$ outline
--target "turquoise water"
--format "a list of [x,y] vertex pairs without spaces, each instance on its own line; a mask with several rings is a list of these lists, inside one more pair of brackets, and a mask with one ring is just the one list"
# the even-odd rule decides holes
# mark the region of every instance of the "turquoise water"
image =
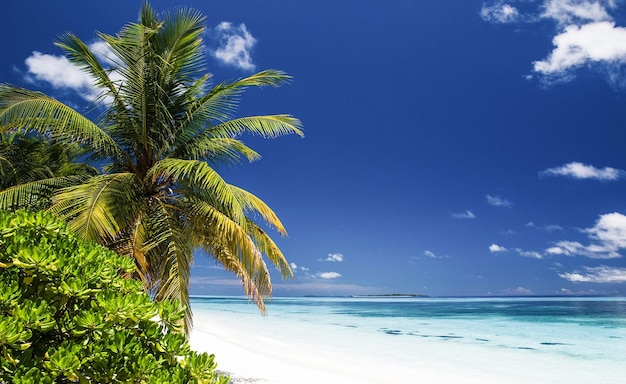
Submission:
[[446,348],[452,346],[468,346],[473,351],[488,351],[491,357],[503,352],[543,361],[553,361],[564,369],[580,367],[582,362],[590,369],[601,366],[608,383],[626,374],[626,298],[323,298],[275,298],[268,306],[268,316],[262,321],[255,307],[244,298],[220,297],[203,298],[195,297],[192,301],[192,310],[231,316],[252,325],[256,321],[276,323],[283,330],[291,327],[309,331],[311,340],[332,335],[348,335],[345,340],[356,348],[370,342],[380,346],[381,354],[389,351],[410,360],[415,345],[426,342]]

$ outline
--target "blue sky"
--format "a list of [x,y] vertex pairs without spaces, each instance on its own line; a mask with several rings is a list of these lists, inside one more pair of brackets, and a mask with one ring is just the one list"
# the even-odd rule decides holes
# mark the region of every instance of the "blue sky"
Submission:
[[[286,282],[274,275],[274,295],[337,295],[391,293],[421,293],[434,296],[477,295],[626,294],[626,50],[626,2],[619,0],[526,0],[512,1],[395,0],[291,1],[287,0],[177,1],[152,1],[158,11],[177,5],[195,7],[207,16],[206,44],[209,68],[217,81],[232,80],[266,68],[283,69],[295,78],[290,85],[275,89],[249,90],[242,99],[240,115],[290,113],[303,121],[306,138],[284,137],[273,140],[243,138],[264,157],[258,162],[220,170],[227,181],[253,191],[275,210],[289,231],[289,238],[274,237],[294,268],[295,278]],[[24,0],[3,5],[3,56],[0,62],[0,81],[41,90],[81,109],[94,95],[88,81],[63,60],[53,43],[60,34],[70,30],[87,42],[95,42],[95,32],[116,33],[126,22],[135,21],[142,1],[81,2]],[[193,269],[193,294],[241,294],[240,282],[200,255]]]

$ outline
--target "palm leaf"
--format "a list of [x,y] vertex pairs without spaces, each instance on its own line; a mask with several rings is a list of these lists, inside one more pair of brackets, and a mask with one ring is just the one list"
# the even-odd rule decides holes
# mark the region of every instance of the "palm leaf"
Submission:
[[275,115],[271,116],[255,116],[238,118],[223,122],[209,129],[212,135],[226,137],[234,137],[243,133],[251,133],[259,135],[265,138],[274,138],[288,134],[296,134],[303,137],[304,135],[301,129],[301,124],[299,120],[288,115]]
[[102,153],[107,156],[121,157],[123,152],[111,137],[90,120],[66,105],[42,93],[2,84],[0,84],[0,129],[4,131],[11,129],[25,129],[34,130],[43,134],[50,133],[53,138],[69,142],[77,142],[90,145],[94,150]]
[[[254,86],[260,87],[265,86],[272,86],[276,87],[288,81],[291,77],[287,75],[282,71],[274,70],[266,70],[257,73],[245,78],[229,83],[221,83],[212,88],[205,96],[197,98],[188,106],[184,117],[179,120],[175,129],[177,133],[189,129],[190,126],[197,130],[199,125],[203,127],[207,127],[211,125],[213,121],[221,122],[228,121],[236,109],[240,96],[246,88]],[[200,89],[200,85],[204,85],[209,76],[205,76],[200,83],[194,85],[193,89]],[[293,123],[294,126],[298,127],[301,125]]]
[[175,152],[171,154],[171,157],[178,158],[207,161],[211,163],[233,165],[240,163],[242,157],[249,161],[256,161],[261,157],[258,153],[245,145],[242,141],[231,138],[216,138],[203,136],[194,139],[187,143],[184,147],[174,148]]
[[259,198],[253,194],[241,188],[231,185],[230,186],[241,205],[245,208],[247,212],[260,215],[265,220],[266,224],[275,229],[282,235],[286,237],[287,233],[286,230],[276,214],[275,214],[273,210]]
[[261,253],[267,256],[267,258],[279,269],[282,279],[293,278],[293,272],[287,260],[273,240],[259,227],[252,222],[250,226],[252,228],[251,233],[251,237]]
[[83,238],[105,244],[116,238],[120,232],[128,227],[139,214],[141,202],[141,188],[136,179],[135,175],[131,173],[120,173],[116,174],[101,175],[93,177],[83,184],[62,189],[54,196],[54,204],[49,210],[68,222],[69,228]]
[[[176,299],[186,311],[184,328],[187,334],[191,331],[192,323],[192,317],[189,294],[189,284],[191,273],[191,266],[193,262],[193,255],[184,223],[178,215],[176,210],[173,210],[161,201],[156,201],[154,211],[158,213],[152,217],[151,241],[157,244],[157,248],[152,245],[149,259],[152,265],[158,265],[160,269],[153,271],[157,274],[152,277],[159,281],[158,288],[154,295],[157,300]],[[154,250],[161,250],[155,253]]]
[[86,180],[88,176],[77,175],[79,176],[52,177],[48,179],[38,180],[10,187],[0,192],[0,209],[8,210],[23,209],[23,208],[36,207],[40,209],[44,209],[48,206],[41,206],[40,202],[43,199],[45,203],[53,194],[55,190],[79,184]]
[[234,273],[241,278],[245,293],[252,299],[256,301],[259,308],[263,308],[262,297],[271,295],[271,285],[269,272],[260,252],[253,240],[248,233],[246,229],[216,209],[213,205],[201,200],[195,199],[188,199],[185,210],[192,225],[195,236],[201,240],[199,245],[210,255],[214,257],[228,270]]
[[224,209],[228,211],[230,217],[238,223],[244,223],[245,216],[241,205],[229,184],[225,182],[219,174],[205,162],[194,160],[170,159],[169,158],[160,161],[151,168],[147,176],[151,181],[155,185],[171,181],[176,183],[181,189],[181,193],[190,191],[193,189],[199,189],[211,194],[213,201]]

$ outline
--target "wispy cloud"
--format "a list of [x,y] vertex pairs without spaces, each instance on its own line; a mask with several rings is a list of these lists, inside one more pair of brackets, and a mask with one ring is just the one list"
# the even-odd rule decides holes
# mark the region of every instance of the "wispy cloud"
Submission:
[[604,21],[613,20],[607,11],[607,7],[612,8],[615,6],[614,1],[601,1],[573,0],[546,0],[542,7],[544,11],[540,14],[542,18],[553,19],[561,25],[567,26],[576,23],[583,23]]
[[339,253],[330,253],[332,254],[328,254],[328,257],[323,261],[334,262],[342,262],[344,257],[343,254]]
[[616,180],[622,178],[626,173],[622,170],[609,167],[599,168],[578,162],[572,162],[559,167],[550,168],[540,172],[540,176],[560,176],[569,177],[577,179],[592,179],[606,181]]
[[454,213],[450,213],[453,218],[460,219],[472,219],[476,218],[475,214],[471,211],[470,210],[466,210],[465,212]]
[[537,259],[543,259],[543,255],[541,253],[534,251],[529,251],[518,248],[515,249],[515,250],[520,256],[525,257]]
[[241,287],[241,281],[236,278],[223,278],[219,277],[199,276],[191,276],[189,281],[190,285],[195,286],[208,286],[231,287]]
[[292,263],[291,261],[290,266],[293,272],[300,270],[298,271],[308,271],[309,269],[309,268],[302,266],[300,266],[293,262]]
[[539,226],[537,225],[533,222],[528,222],[526,225],[527,227],[534,228],[544,231],[549,232],[562,231],[563,229],[561,226],[552,224],[543,226]]
[[436,259],[443,259],[448,257],[446,256],[442,256],[438,255],[431,251],[429,250],[427,250],[423,252],[423,255],[429,258]]
[[367,286],[352,284],[341,283],[337,280],[330,280],[316,279],[307,281],[278,281],[272,284],[275,295],[282,295],[287,294],[291,295],[297,293],[300,295],[312,294],[321,295],[351,295],[374,294],[379,294],[387,290],[373,286]]
[[584,272],[561,273],[559,276],[572,282],[610,283],[622,283],[626,282],[626,268],[610,267],[602,265],[604,266],[592,267],[584,267]]
[[521,15],[517,8],[507,3],[497,3],[499,4],[489,5],[483,4],[480,13],[481,16],[485,21],[493,23],[510,23],[518,21],[520,19]]
[[619,213],[612,213],[601,215],[594,227],[583,230],[592,242],[588,246],[576,241],[560,241],[546,250],[547,254],[555,255],[574,256],[578,255],[596,259],[610,259],[623,257],[620,253],[621,249],[626,249],[626,216]]
[[[543,255],[541,253],[534,251],[529,251],[519,248],[513,248],[512,251],[518,254],[523,257],[538,259],[543,259]],[[498,253],[509,252],[510,250],[497,244],[494,243],[489,246],[489,251],[492,253]]]
[[492,253],[498,253],[507,251],[508,250],[504,247],[494,243],[489,246],[489,251]]
[[323,279],[334,279],[338,278],[342,276],[340,273],[336,272],[320,272],[315,275],[315,276],[320,278]]
[[513,203],[507,199],[500,196],[496,196],[486,195],[486,199],[488,203],[489,204],[493,206],[500,207],[512,207]]
[[226,64],[234,66],[244,70],[254,70],[256,66],[253,62],[250,53],[257,41],[248,31],[245,24],[234,25],[229,22],[222,22],[214,28],[221,45],[213,53],[214,57]]
[[505,294],[514,295],[533,295],[534,293],[531,289],[520,286],[518,287],[513,289],[509,289],[505,290]]

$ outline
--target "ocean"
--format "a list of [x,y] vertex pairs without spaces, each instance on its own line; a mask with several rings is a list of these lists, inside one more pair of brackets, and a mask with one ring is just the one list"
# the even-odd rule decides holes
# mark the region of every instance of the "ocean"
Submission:
[[366,297],[326,298],[317,297],[275,298],[268,304],[268,316],[261,316],[255,306],[246,299],[237,297],[193,297],[192,308],[200,319],[199,329],[212,318],[228,324],[231,329],[240,329],[255,333],[277,345],[289,343],[330,355],[363,354],[375,359],[383,366],[395,366],[408,369],[428,363],[429,367],[441,365],[441,369],[449,370],[451,366],[461,367],[466,374],[491,374],[505,378],[514,375],[522,382],[605,383],[626,383],[626,298],[568,297],[549,298],[537,297],[491,298],[432,298]]

